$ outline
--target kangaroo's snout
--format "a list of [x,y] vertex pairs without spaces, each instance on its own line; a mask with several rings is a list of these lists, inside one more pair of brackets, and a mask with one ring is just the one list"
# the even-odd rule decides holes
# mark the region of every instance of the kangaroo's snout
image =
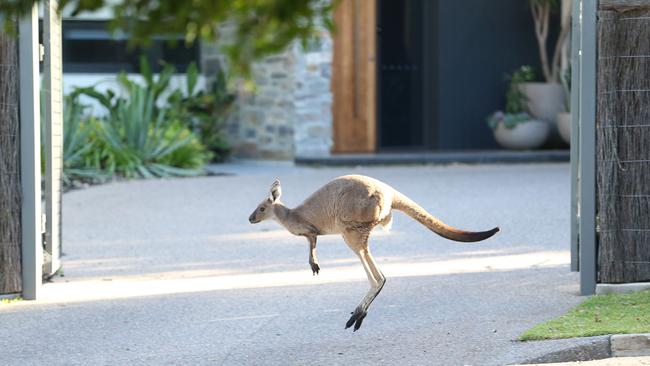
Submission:
[[260,222],[274,218],[275,216],[273,212],[273,205],[278,202],[281,194],[281,189],[279,180],[275,180],[271,187],[269,194],[257,207],[251,214],[249,217],[249,221],[252,225]]

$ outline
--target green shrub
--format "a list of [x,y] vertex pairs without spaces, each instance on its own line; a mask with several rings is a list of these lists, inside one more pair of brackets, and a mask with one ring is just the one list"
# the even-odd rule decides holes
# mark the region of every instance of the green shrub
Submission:
[[[106,175],[101,170],[99,164],[95,164],[88,158],[97,145],[95,139],[91,138],[95,134],[96,122],[93,118],[85,114],[88,107],[80,103],[78,93],[73,93],[64,97],[63,102],[63,163],[62,178],[64,186],[68,186],[72,185],[73,181],[96,182],[105,179]],[[42,90],[41,95],[41,173],[45,174],[46,163],[45,154],[45,138],[46,131],[45,126],[46,122],[45,117],[45,94]]]
[[535,78],[534,70],[529,66],[524,65],[507,77],[509,84],[506,94],[505,114],[503,111],[497,111],[491,114],[486,120],[489,127],[494,130],[498,127],[499,123],[503,123],[504,127],[511,129],[522,123],[527,123],[533,119],[528,112],[528,108],[527,104],[528,100],[527,96],[521,91],[521,84],[527,82],[533,81]]
[[505,113],[501,111],[497,111],[490,115],[487,119],[487,123],[489,127],[493,130],[497,129],[499,123],[503,123],[504,127],[508,129],[512,129],[521,123],[525,123],[534,120],[529,114],[525,112],[513,114]]
[[193,134],[185,125],[175,121],[167,132],[166,138],[170,139],[176,136],[179,140],[189,139],[189,141],[176,149],[162,159],[163,163],[169,166],[193,170],[197,170],[203,167],[204,164],[212,158],[212,153],[208,151],[195,134]]
[[81,104],[78,99],[78,94],[73,93],[64,98],[63,131],[63,181],[64,185],[71,185],[74,180],[95,182],[103,180],[107,178],[106,174],[103,172],[99,163],[91,158],[93,150],[97,147],[97,142],[95,138],[97,122],[93,117],[83,115],[87,107]]
[[195,63],[190,63],[186,73],[186,90],[177,89],[172,92],[167,99],[169,110],[174,119],[184,123],[198,134],[202,142],[212,154],[214,161],[223,161],[230,152],[230,147],[225,136],[225,128],[228,117],[232,111],[235,104],[235,95],[229,92],[227,88],[227,79],[224,73],[219,70],[216,77],[207,90],[197,90],[196,86],[198,78],[198,69]]
[[[119,97],[114,91],[99,92],[93,87],[79,88],[65,98],[64,111],[64,184],[69,185],[74,181],[98,182],[117,175],[129,178],[148,177],[187,176],[201,174],[204,165],[215,156],[219,159],[224,159],[229,150],[223,131],[227,115],[234,104],[234,95],[227,93],[225,76],[220,74],[210,91],[197,90],[198,70],[194,64],[190,65],[186,77],[187,90],[170,90],[169,84],[175,69],[167,64],[156,78],[151,71],[151,66],[141,57],[141,67],[144,84],[129,79],[125,73],[120,73],[117,78],[124,95]],[[105,116],[100,118],[88,115],[88,106],[81,104],[79,100],[81,94],[96,100],[106,111]],[[161,100],[163,95],[167,96],[164,104]]]
[[166,88],[172,71],[165,69],[155,81],[151,79],[147,80],[147,85],[142,85],[128,79],[123,72],[117,77],[125,93],[125,97],[117,97],[111,90],[103,94],[91,88],[80,89],[79,92],[95,99],[107,109],[108,116],[100,120],[97,137],[100,147],[95,156],[95,160],[110,174],[117,174],[128,178],[143,177],[187,176],[200,174],[202,166],[210,159],[189,129],[182,127],[175,121],[168,118],[167,110],[158,108],[156,104],[157,98]]
[[522,83],[533,81],[535,78],[534,70],[529,66],[523,65],[511,75],[508,76],[509,82],[509,86],[506,95],[506,101],[505,112],[509,114],[528,113],[527,101],[528,102],[527,96],[522,92],[520,87]]

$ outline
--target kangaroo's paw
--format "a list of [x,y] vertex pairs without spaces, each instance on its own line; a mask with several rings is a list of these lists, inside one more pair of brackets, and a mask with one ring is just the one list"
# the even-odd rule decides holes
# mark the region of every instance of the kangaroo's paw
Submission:
[[313,275],[318,275],[320,270],[319,264],[316,262],[312,262],[310,263],[311,267],[312,271],[313,271]]
[[345,329],[347,329],[353,325],[354,323],[354,326],[353,331],[357,331],[360,327],[363,321],[367,314],[367,311],[363,310],[361,307],[357,307],[354,312],[351,313],[352,315],[348,321],[347,321]]

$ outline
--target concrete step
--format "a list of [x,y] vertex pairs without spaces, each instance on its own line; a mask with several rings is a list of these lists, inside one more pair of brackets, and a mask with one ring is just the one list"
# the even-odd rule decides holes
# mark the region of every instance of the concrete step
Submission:
[[411,165],[463,163],[468,164],[501,163],[524,163],[547,162],[568,162],[570,158],[569,150],[538,150],[522,151],[500,150],[480,150],[476,151],[453,151],[431,152],[412,152],[361,154],[335,154],[324,157],[295,157],[295,164],[302,165],[334,166],[381,165]]

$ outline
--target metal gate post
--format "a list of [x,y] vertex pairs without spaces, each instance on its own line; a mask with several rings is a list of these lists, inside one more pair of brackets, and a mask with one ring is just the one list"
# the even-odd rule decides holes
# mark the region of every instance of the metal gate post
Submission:
[[580,105],[579,109],[580,127],[580,207],[580,287],[582,295],[590,295],[595,293],[597,277],[597,271],[596,214],[596,155],[595,151],[596,139],[596,83],[597,61],[597,0],[584,0],[582,4],[581,41],[581,63],[579,72],[580,78]]
[[570,110],[571,114],[571,139],[570,144],[571,178],[570,236],[571,250],[571,271],[580,271],[579,258],[579,199],[580,195],[579,186],[580,182],[579,177],[580,157],[579,152],[580,131],[579,127],[580,77],[580,42],[581,36],[580,31],[581,27],[580,22],[581,0],[572,0],[571,55],[571,106]]
[[34,5],[30,14],[20,20],[19,31],[20,110],[21,145],[20,149],[21,155],[22,219],[22,263],[23,299],[37,299],[42,280],[42,246],[41,223],[41,181],[39,79],[39,71],[40,49],[38,39],[38,6]]

